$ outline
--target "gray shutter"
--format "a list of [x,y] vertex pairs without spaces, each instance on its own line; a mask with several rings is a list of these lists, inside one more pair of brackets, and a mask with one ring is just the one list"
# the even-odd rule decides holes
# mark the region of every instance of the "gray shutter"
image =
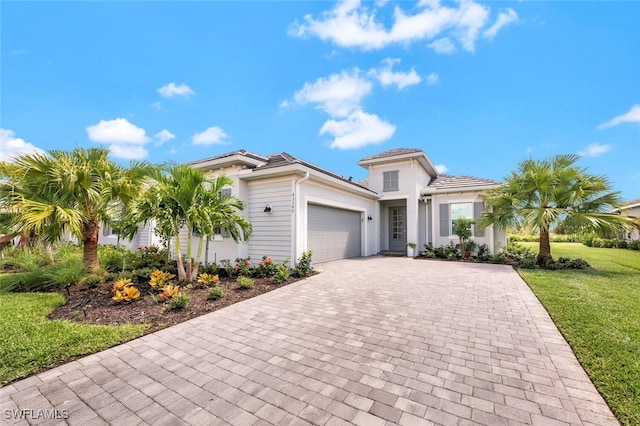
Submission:
[[474,226],[474,237],[485,237],[485,228],[480,226],[478,223],[482,216],[484,209],[484,202],[474,202],[474,219],[476,222]]
[[439,204],[440,226],[440,236],[449,236],[449,227],[450,217],[449,213],[450,209],[449,208],[449,204]]

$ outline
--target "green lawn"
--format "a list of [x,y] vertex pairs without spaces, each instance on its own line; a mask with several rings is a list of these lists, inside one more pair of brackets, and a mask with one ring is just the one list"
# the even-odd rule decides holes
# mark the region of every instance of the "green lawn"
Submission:
[[[579,360],[617,417],[625,425],[640,425],[640,252],[621,249],[590,248],[578,243],[552,243],[552,256],[557,257],[584,258],[594,267],[589,271],[565,271],[519,270],[520,274],[544,305],[560,330],[572,347]],[[523,243],[532,248],[537,254],[537,243]]]
[[2,293],[0,299],[0,387],[17,379],[39,372],[77,356],[94,353],[141,335],[146,326],[142,325],[107,326],[87,325],[66,321],[52,321],[46,319],[46,315],[64,302],[63,297],[54,293]]

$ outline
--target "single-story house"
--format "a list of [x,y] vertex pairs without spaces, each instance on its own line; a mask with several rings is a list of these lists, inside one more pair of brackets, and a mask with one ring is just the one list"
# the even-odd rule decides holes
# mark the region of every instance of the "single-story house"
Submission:
[[[253,224],[253,234],[247,244],[237,244],[223,229],[207,242],[202,261],[218,263],[221,259],[250,258],[259,261],[266,254],[278,262],[289,259],[292,265],[304,251],[313,250],[313,262],[389,253],[407,253],[407,243],[415,243],[419,252],[427,242],[439,246],[459,239],[452,233],[452,226],[458,218],[478,218],[483,212],[482,192],[500,183],[475,177],[440,174],[422,149],[394,149],[361,159],[357,164],[368,170],[368,178],[361,182],[353,181],[283,152],[265,156],[242,150],[234,151],[190,163],[192,167],[199,168],[212,175],[227,174],[234,182],[233,186],[224,189],[245,202],[244,216]],[[502,230],[473,225],[473,240],[488,247],[493,252],[506,245],[506,232]],[[134,245],[149,245],[156,241],[149,229],[142,229]],[[186,244],[186,234],[180,238]]]
[[[632,200],[625,203],[621,206],[613,211],[615,213],[620,213],[618,214],[634,217],[638,219],[638,224],[640,224],[640,198]],[[623,233],[622,237],[629,242],[631,241],[640,240],[640,228],[633,228],[628,231]]]

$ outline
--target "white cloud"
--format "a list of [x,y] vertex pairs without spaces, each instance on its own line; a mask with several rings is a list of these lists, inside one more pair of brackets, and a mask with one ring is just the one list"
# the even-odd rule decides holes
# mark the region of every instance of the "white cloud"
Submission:
[[587,146],[585,150],[579,152],[578,155],[582,157],[597,157],[611,150],[612,146],[613,145],[607,144],[594,143]]
[[192,138],[192,143],[196,145],[226,144],[228,142],[226,140],[228,136],[220,127],[215,126],[207,128],[205,131],[195,134]]
[[615,126],[624,123],[640,123],[640,104],[635,105],[625,114],[615,117],[606,123],[602,124],[603,125],[598,126],[598,129],[603,129]]
[[161,110],[162,109],[162,105],[161,102],[155,102],[151,104],[151,107],[157,110]]
[[40,154],[44,154],[43,150],[20,138],[16,138],[13,131],[8,129],[0,128],[0,161],[9,162],[22,155]]
[[158,92],[164,97],[183,96],[187,97],[196,93],[187,85],[185,84],[176,85],[176,84],[172,82],[158,89]]
[[441,38],[436,40],[427,46],[431,48],[437,53],[444,54],[451,54],[455,52],[456,48],[449,38],[445,37],[446,38]]
[[392,68],[395,63],[399,63],[401,59],[394,59],[388,58],[383,61],[386,65],[379,70],[373,69],[368,73],[378,79],[383,86],[387,86],[393,84],[397,85],[398,89],[402,89],[408,86],[417,84],[422,80],[413,67],[410,72],[393,72]]
[[439,80],[439,75],[436,73],[431,73],[426,77],[426,81],[428,85],[432,85],[436,84]]
[[[341,0],[330,10],[322,12],[318,18],[307,14],[302,22],[294,22],[289,29],[289,34],[298,37],[307,37],[314,36],[342,47],[370,50],[380,49],[392,44],[409,44],[417,41],[439,39],[430,45],[438,53],[451,53],[456,49],[450,39],[456,38],[464,50],[473,52],[481,30],[489,21],[489,8],[470,0],[464,0],[457,3],[457,7],[444,6],[435,0],[419,1],[411,12],[406,12],[398,6],[394,8],[391,26],[387,26],[375,16],[379,10],[376,4],[361,5],[360,0]],[[492,27],[487,30],[493,38],[500,28],[513,20],[514,11],[508,8],[506,13],[501,13]]]
[[146,157],[148,152],[143,146],[150,141],[145,130],[131,123],[126,119],[122,118],[118,118],[113,120],[102,120],[97,124],[86,128],[87,133],[90,140],[96,142],[109,144],[108,148],[111,154],[117,158],[130,159],[140,159]]
[[319,78],[313,83],[305,83],[302,89],[294,94],[294,99],[297,104],[306,104],[313,103],[320,109],[335,117],[345,117],[359,107],[362,98],[371,92],[372,86],[370,82],[360,76],[359,70],[355,69],[350,72],[344,71],[340,74],[334,74],[326,78]]
[[328,134],[333,135],[334,139],[330,145],[331,148],[350,149],[359,148],[371,144],[379,144],[387,140],[392,137],[395,131],[396,127],[388,122],[381,120],[377,115],[369,114],[357,109],[344,119],[340,120],[329,120],[321,127],[319,135]]
[[147,136],[145,130],[130,123],[127,119],[122,118],[118,118],[113,120],[102,120],[97,124],[86,128],[87,133],[90,140],[96,142],[119,144],[133,144],[142,145],[150,141]]
[[439,164],[434,166],[437,172],[441,174],[442,174],[449,170],[448,169],[444,164]]
[[139,160],[144,158],[148,155],[148,151],[143,147],[139,145],[119,144],[113,144],[108,147],[111,155],[117,158],[127,159],[132,160]]
[[493,39],[499,30],[503,27],[518,20],[518,16],[516,12],[511,8],[507,8],[505,12],[501,12],[492,26],[483,32],[483,36],[488,39]]
[[166,129],[163,129],[163,130],[155,134],[154,136],[158,141],[157,145],[161,145],[166,142],[170,140],[175,139],[176,136]]

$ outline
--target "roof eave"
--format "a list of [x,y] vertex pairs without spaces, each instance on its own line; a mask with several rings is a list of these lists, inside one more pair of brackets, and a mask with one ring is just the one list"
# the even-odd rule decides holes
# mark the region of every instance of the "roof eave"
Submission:
[[489,190],[500,186],[500,184],[489,184],[487,185],[470,186],[458,187],[438,188],[426,187],[422,188],[420,192],[421,195],[446,194],[449,193],[472,192],[479,192]]

